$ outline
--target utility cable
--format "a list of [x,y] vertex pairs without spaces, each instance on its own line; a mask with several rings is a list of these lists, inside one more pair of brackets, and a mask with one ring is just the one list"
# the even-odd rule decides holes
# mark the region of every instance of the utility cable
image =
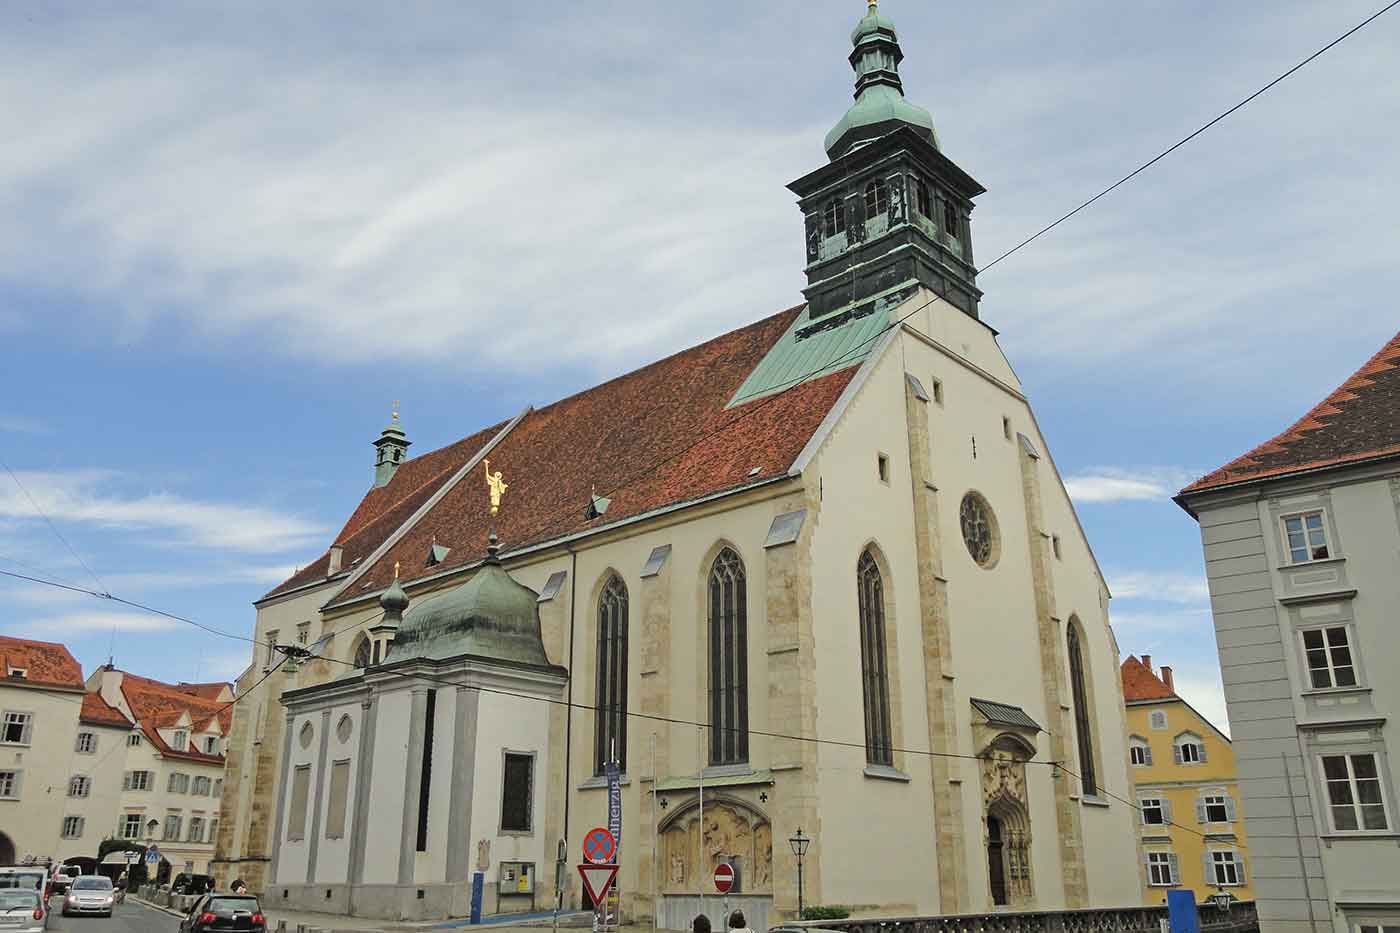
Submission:
[[100,589],[104,591],[108,588],[103,581],[73,546],[61,533],[56,526],[23,484],[14,470],[10,468],[8,464],[0,460],[0,463],[27,499],[34,510],[44,521],[52,532],[60,541],[94,580]]

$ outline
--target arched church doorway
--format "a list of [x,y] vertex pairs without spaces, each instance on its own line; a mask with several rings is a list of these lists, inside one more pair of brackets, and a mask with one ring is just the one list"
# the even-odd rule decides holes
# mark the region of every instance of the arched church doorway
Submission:
[[1008,903],[1007,895],[1004,846],[1001,822],[996,816],[988,816],[987,821],[988,838],[987,843],[988,872],[993,905],[1004,906]]
[[16,861],[16,854],[14,845],[11,839],[4,833],[0,831],[0,865],[13,865]]

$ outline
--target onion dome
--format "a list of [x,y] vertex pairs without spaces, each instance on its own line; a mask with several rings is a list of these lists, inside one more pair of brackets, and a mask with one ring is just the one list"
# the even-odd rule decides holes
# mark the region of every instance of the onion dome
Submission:
[[849,59],[856,74],[855,102],[825,139],[825,149],[833,161],[861,144],[885,135],[903,126],[909,126],[937,147],[938,143],[931,113],[911,103],[905,98],[898,67],[903,58],[894,23],[880,12],[872,1],[866,16],[860,20],[852,34],[853,50]]

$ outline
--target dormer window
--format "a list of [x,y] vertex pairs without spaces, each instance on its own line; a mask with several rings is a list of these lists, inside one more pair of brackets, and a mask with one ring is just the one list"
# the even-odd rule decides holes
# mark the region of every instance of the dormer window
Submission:
[[210,736],[205,739],[205,753],[211,755],[217,754],[218,740],[216,737]]
[[865,189],[865,195],[866,217],[873,218],[888,212],[889,202],[888,186],[884,180],[877,179],[868,183]]
[[174,732],[171,745],[177,751],[186,751],[188,746],[188,733],[183,730],[178,730]]
[[10,668],[8,672],[9,677],[15,679],[27,679],[27,669],[23,668]]
[[823,228],[824,236],[829,237],[837,236],[845,231],[845,225],[844,206],[840,198],[829,201],[823,212]]
[[916,178],[914,183],[916,206],[919,213],[926,217],[932,218],[933,217],[930,192],[928,186],[924,180],[920,178]]

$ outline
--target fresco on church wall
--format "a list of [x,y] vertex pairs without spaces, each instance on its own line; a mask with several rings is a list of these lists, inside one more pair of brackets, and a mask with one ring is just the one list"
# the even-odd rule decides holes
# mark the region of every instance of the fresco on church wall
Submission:
[[[663,832],[661,844],[664,886],[667,893],[685,894],[693,891],[702,881],[708,883],[715,867],[724,862],[736,866],[744,894],[772,894],[772,828],[766,818],[744,807],[727,803],[707,803],[704,809],[704,843],[699,844],[700,812],[694,805],[674,818]],[[696,869],[697,857],[703,861],[700,870]]]

